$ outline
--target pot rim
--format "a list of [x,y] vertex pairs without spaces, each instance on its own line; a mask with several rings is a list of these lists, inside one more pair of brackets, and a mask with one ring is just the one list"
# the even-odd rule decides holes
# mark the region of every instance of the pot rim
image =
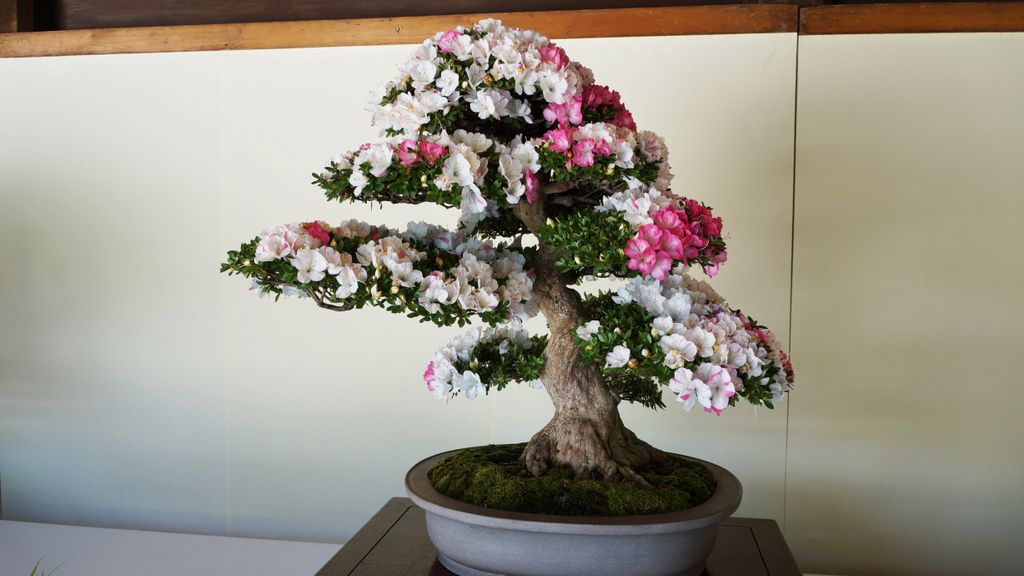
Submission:
[[411,468],[405,478],[406,490],[416,505],[428,512],[478,526],[535,532],[607,535],[636,534],[659,534],[700,528],[713,525],[728,517],[738,508],[742,495],[742,487],[738,479],[728,470],[710,462],[689,456],[673,454],[705,465],[711,472],[717,483],[716,490],[708,500],[699,505],[684,511],[642,515],[620,516],[571,516],[503,511],[468,504],[437,492],[431,484],[427,474],[441,459],[469,448],[465,448],[437,454],[422,460]]

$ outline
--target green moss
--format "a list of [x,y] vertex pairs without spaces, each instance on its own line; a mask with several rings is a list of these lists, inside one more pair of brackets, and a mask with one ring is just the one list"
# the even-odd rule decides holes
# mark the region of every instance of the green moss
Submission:
[[466,503],[498,510],[544,514],[597,516],[612,515],[637,515],[679,511],[701,504],[709,498],[715,489],[715,482],[710,471],[702,464],[674,456],[664,463],[652,465],[637,471],[652,485],[648,487],[631,482],[615,482],[600,480],[574,480],[572,471],[565,467],[554,467],[541,477],[531,477],[518,461],[526,444],[493,445],[466,450],[443,460],[428,473],[433,487],[443,494]]

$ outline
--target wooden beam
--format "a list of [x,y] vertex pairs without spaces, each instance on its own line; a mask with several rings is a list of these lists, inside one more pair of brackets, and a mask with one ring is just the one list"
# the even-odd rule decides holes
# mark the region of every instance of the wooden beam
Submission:
[[835,5],[805,8],[800,11],[800,35],[827,34],[925,33],[940,32],[1015,32],[1024,31],[1024,2],[979,2],[975,3],[918,3]]
[[12,33],[18,31],[18,0],[0,0],[0,33]]
[[287,48],[398,44],[416,44],[438,32],[489,17],[501,19],[508,26],[534,29],[552,38],[645,36],[752,33],[797,32],[798,7],[789,5],[728,5],[724,6],[702,6],[504,13],[259,23],[73,30],[0,35],[0,57],[60,56],[65,55]]

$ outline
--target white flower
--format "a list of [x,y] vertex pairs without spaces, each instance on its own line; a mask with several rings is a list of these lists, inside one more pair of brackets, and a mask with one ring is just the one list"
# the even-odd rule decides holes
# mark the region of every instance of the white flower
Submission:
[[289,261],[298,272],[297,279],[300,283],[307,283],[311,281],[318,281],[324,278],[328,263],[318,251],[307,248],[303,248],[296,253],[294,258]]
[[456,144],[465,144],[473,153],[478,154],[488,150],[494,142],[483,133],[469,132],[463,129],[457,129],[450,137],[451,141]]
[[546,101],[560,104],[565,101],[565,94],[568,88],[567,79],[562,75],[554,71],[546,70],[539,73],[539,85]]
[[360,196],[365,186],[369,183],[367,178],[360,168],[356,167],[352,172],[348,180],[350,185],[354,188],[353,194],[356,198]]
[[693,372],[685,368],[678,368],[675,373],[669,384],[670,390],[677,395],[677,400],[683,403],[683,407],[686,411],[690,411],[698,403],[705,408],[711,406],[711,389],[701,380],[694,377]]
[[735,395],[736,391],[729,372],[720,366],[709,363],[704,363],[699,366],[695,376],[705,383],[709,390],[709,404],[702,404],[708,412],[714,412],[719,415],[728,405],[729,398]]
[[361,266],[355,265],[342,267],[336,277],[339,285],[335,293],[336,297],[341,298],[346,298],[352,295],[358,288],[360,282],[365,280],[367,275],[365,271]]
[[683,336],[695,345],[700,356],[705,357],[711,357],[714,353],[715,339],[713,334],[699,327],[695,327],[684,331]]
[[459,75],[451,70],[446,70],[442,71],[435,83],[435,85],[443,96],[449,97],[457,90],[459,83]]
[[539,379],[535,379],[528,382],[527,383],[531,388],[539,390],[544,388],[543,382]]
[[408,72],[413,82],[414,87],[421,89],[435,79],[437,72],[437,66],[431,60],[421,60],[412,65]]
[[668,367],[674,369],[681,368],[686,361],[693,361],[697,353],[697,347],[691,342],[679,334],[670,334],[660,339],[659,343],[665,355],[664,364]]
[[662,160],[665,154],[665,144],[663,139],[654,132],[646,131],[637,132],[637,140],[642,154],[646,160],[650,162]]
[[333,275],[337,275],[345,264],[349,264],[352,262],[350,254],[342,254],[332,247],[320,247],[318,250],[325,259],[328,265],[327,269],[327,273]]
[[652,327],[654,331],[660,334],[665,334],[671,331],[674,325],[673,319],[669,316],[659,316],[652,321]]
[[267,262],[283,258],[291,254],[291,246],[283,235],[271,235],[262,239],[258,245],[255,252],[255,261],[260,262]]
[[631,353],[629,348],[623,345],[619,345],[606,355],[606,367],[615,368],[619,368],[624,366],[631,360]]
[[410,287],[415,286],[423,280],[423,274],[418,270],[414,270],[412,262],[385,262],[391,274],[393,281],[404,287]]
[[674,320],[678,322],[685,318],[690,314],[692,305],[692,299],[688,294],[678,293],[673,295],[665,301],[664,306],[665,311]]
[[476,113],[480,119],[497,118],[508,115],[509,98],[507,91],[499,90],[488,89],[477,91],[468,98],[471,110]]
[[461,374],[455,374],[452,379],[452,383],[456,389],[463,391],[467,398],[471,400],[482,394],[486,394],[486,390],[481,381],[480,377],[475,373],[471,371],[466,371]]
[[599,321],[595,320],[592,320],[577,328],[576,333],[579,338],[586,341],[589,341],[592,335],[599,331],[601,326]]
[[633,148],[626,140],[618,140],[612,147],[616,157],[615,165],[625,169],[633,168],[634,164],[633,159],[634,153]]
[[356,164],[361,166],[365,162],[370,162],[370,174],[377,177],[381,177],[391,167],[393,159],[393,151],[390,146],[384,145],[374,145],[358,153],[355,159]]
[[447,109],[450,105],[448,98],[436,91],[425,91],[417,94],[417,99],[423,109],[424,113],[429,114]]
[[466,69],[467,77],[467,83],[469,87],[475,90],[483,81],[487,73],[486,69],[478,64],[474,63]]

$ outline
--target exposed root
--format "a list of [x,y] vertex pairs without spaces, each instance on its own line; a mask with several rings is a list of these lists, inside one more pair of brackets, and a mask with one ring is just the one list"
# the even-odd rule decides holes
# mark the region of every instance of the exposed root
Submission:
[[649,463],[665,461],[665,454],[640,440],[616,418],[614,423],[598,422],[575,418],[561,418],[556,416],[530,440],[522,456],[523,462],[529,472],[535,476],[543,475],[552,465],[563,465],[572,468],[577,479],[595,478],[614,481],[623,480],[649,485],[635,470]]

